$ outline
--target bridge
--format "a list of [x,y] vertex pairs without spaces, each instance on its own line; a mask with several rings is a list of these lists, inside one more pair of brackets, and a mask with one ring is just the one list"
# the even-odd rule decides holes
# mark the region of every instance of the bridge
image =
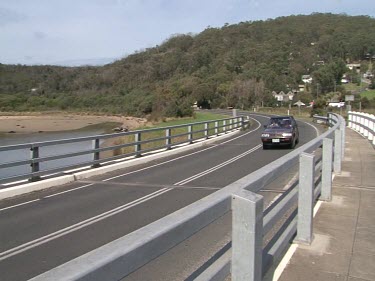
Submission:
[[[26,185],[31,187],[42,186],[41,190],[20,196],[20,186],[5,185],[1,192],[19,196],[0,202],[0,226],[1,236],[0,271],[3,280],[121,280],[224,280],[230,273],[232,266],[232,280],[259,280],[269,272],[289,247],[293,238],[300,243],[309,244],[313,243],[312,207],[317,199],[331,201],[332,167],[336,175],[341,174],[341,162],[345,156],[344,121],[338,116],[329,116],[331,129],[319,132],[318,127],[300,120],[301,141],[298,147],[292,151],[287,149],[264,151],[259,148],[260,127],[269,117],[252,114],[247,120],[248,113],[241,112],[235,118],[203,125],[203,129],[193,130],[191,125],[185,134],[189,145],[173,142],[173,128],[166,128],[163,146],[158,152],[142,151],[141,145],[145,143],[138,132],[133,143],[122,146],[133,146],[136,158],[116,163],[102,164],[96,153],[102,151],[94,137],[92,152],[94,154],[92,166],[101,165],[79,172],[72,172],[62,176],[68,179],[62,186],[47,188],[55,181],[54,177]],[[36,165],[47,160],[37,155],[40,144],[31,147],[33,153],[31,179],[48,173]],[[353,119],[349,126],[360,124],[360,120]],[[62,156],[45,156],[52,161]],[[107,172],[93,176],[94,171]],[[192,138],[201,132],[202,137]],[[374,131],[367,129],[367,136]],[[371,128],[369,122],[364,128]],[[6,163],[7,168],[13,164]]]

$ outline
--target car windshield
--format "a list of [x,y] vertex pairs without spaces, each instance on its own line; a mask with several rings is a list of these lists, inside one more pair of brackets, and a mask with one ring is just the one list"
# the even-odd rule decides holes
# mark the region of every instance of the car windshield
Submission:
[[286,118],[271,118],[268,125],[266,126],[269,128],[289,128],[291,127],[291,123],[290,119]]

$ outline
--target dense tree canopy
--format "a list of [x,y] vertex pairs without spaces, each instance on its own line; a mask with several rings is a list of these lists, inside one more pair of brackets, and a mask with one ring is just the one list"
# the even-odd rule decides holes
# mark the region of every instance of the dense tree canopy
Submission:
[[306,16],[289,16],[266,21],[244,22],[233,25],[226,25],[221,28],[209,28],[198,34],[176,34],[158,46],[140,51],[114,63],[99,67],[76,67],[0,65],[0,111],[47,110],[79,110],[142,116],[150,114],[157,114],[165,116],[184,116],[192,113],[191,106],[194,102],[203,107],[232,107],[247,108],[264,103],[272,104],[271,91],[298,89],[303,74],[312,75],[321,93],[328,92],[341,83],[341,77],[346,71],[345,62],[361,61],[367,56],[375,56],[375,19],[365,16],[355,16],[324,14],[314,14]]

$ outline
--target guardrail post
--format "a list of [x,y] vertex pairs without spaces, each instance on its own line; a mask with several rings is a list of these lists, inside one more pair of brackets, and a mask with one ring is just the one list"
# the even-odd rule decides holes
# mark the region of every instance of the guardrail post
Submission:
[[218,121],[215,121],[215,134],[218,135],[219,135],[219,134],[218,123],[219,125]]
[[244,130],[245,128],[244,116],[241,116],[240,119],[241,125],[241,129]]
[[349,111],[348,114],[348,127],[351,128],[352,128],[352,126],[353,116],[351,111]]
[[171,148],[171,129],[167,128],[169,129],[166,129],[165,133],[166,137],[166,146],[167,150],[170,150]]
[[345,132],[346,124],[345,126],[345,121],[342,117],[342,121],[340,125],[341,135],[341,151],[342,159],[344,159],[345,153]]
[[296,242],[307,244],[311,244],[313,237],[312,229],[313,223],[313,213],[314,191],[315,165],[315,159],[314,155],[305,153],[301,153],[300,157],[299,172],[298,206],[297,233]]
[[205,128],[204,134],[206,139],[210,138],[209,137],[209,131],[208,133],[209,127],[209,123],[208,122],[204,124],[204,130]]
[[365,138],[368,138],[369,130],[369,123],[368,116],[369,115],[365,114],[364,119],[364,130],[363,135],[364,133]]
[[360,134],[362,134],[363,136],[364,132],[364,126],[363,128],[364,124],[364,119],[362,114],[361,112],[360,121],[360,126],[359,130]]
[[334,172],[338,174],[341,173],[341,164],[342,154],[341,152],[342,146],[341,142],[342,142],[341,136],[342,138],[341,130],[337,129],[334,134],[335,139],[334,142]]
[[332,197],[332,171],[333,149],[333,140],[328,138],[324,138],[326,139],[323,139],[322,172],[322,181],[321,200],[327,201],[331,201]]
[[360,129],[360,118],[358,114],[359,113],[356,113],[355,118],[356,122],[355,127],[355,129],[358,133]]
[[233,128],[233,124],[232,126],[233,122],[233,119],[230,119],[229,122],[230,126],[229,124],[229,129],[232,130]]
[[[100,139],[94,139],[92,142],[92,149],[95,150],[100,148]],[[98,151],[94,151],[93,154],[93,160],[94,162],[100,160],[100,153]],[[95,163],[90,167],[95,168],[100,167],[100,163]]]
[[[34,146],[32,145],[30,149],[31,153],[31,160],[34,161],[30,164],[31,168],[31,173],[35,173],[40,171],[40,167],[39,162],[34,162],[35,159],[36,161],[39,157],[39,148],[38,146]],[[29,177],[29,181],[36,181],[40,180],[40,176],[36,176],[32,175],[30,179]]]
[[193,125],[189,125],[188,128],[188,140],[191,145],[193,142],[192,126]]
[[226,125],[226,120],[223,120],[223,130],[225,134],[226,132],[226,128],[227,130]]
[[136,157],[140,157],[141,155],[141,144],[139,143],[141,140],[141,134],[139,131],[137,134],[136,132],[134,136],[135,140],[135,144],[134,148],[135,150],[135,155]]
[[370,118],[369,121],[369,127],[368,136],[368,140],[372,141],[374,137],[374,116],[369,114],[368,117]]
[[263,236],[263,196],[245,190],[241,190],[232,195],[232,261],[231,265],[232,267],[231,280],[236,281],[242,280],[251,281],[262,281],[262,258]]

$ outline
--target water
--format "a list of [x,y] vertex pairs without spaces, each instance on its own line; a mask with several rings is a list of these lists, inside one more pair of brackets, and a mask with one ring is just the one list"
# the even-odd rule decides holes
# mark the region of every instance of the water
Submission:
[[[104,133],[105,129],[97,128],[88,130],[87,129],[81,130],[58,132],[50,132],[30,134],[8,134],[0,136],[0,146],[4,146],[28,143],[49,141],[98,135]],[[39,156],[42,157],[69,153],[92,149],[92,141],[86,141],[84,142],[80,142],[58,145],[44,147],[40,147],[39,152]],[[48,161],[40,163],[40,170],[42,171],[88,161],[90,161],[94,158],[92,154],[78,156],[55,160]],[[28,149],[17,149],[19,150],[5,151],[0,151],[0,164],[23,160],[29,160],[31,157],[31,151]],[[30,165],[23,165],[14,167],[0,169],[0,180],[10,177],[30,173],[31,169]]]

